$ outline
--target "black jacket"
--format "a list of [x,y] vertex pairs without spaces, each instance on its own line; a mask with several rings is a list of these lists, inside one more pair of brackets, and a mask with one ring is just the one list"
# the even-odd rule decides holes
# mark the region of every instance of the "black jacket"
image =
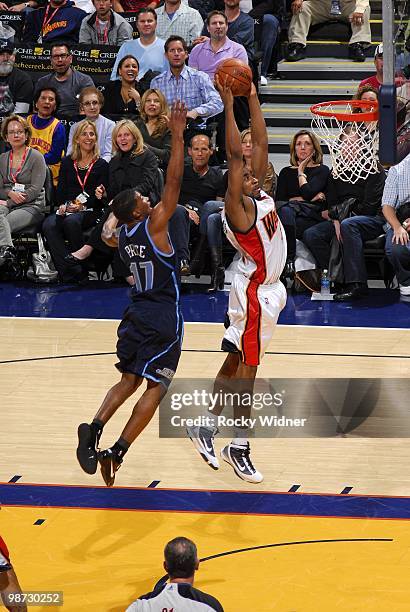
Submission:
[[133,156],[126,154],[119,153],[114,156],[109,163],[109,185],[108,194],[109,200],[123,190],[133,188],[144,196],[149,197],[152,204],[156,204],[160,198],[158,191],[158,183],[159,177],[158,162],[156,156],[150,150],[145,149],[142,154]]

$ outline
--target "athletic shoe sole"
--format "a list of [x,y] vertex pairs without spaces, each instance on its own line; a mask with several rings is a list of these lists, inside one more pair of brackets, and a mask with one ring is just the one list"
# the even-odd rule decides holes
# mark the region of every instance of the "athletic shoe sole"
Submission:
[[78,445],[76,453],[78,461],[83,471],[89,474],[95,474],[97,469],[98,462],[97,457],[97,451],[94,449],[94,454],[90,453],[91,446],[90,448],[91,430],[89,424],[83,423],[78,426]]
[[230,460],[229,454],[227,450],[228,446],[221,449],[220,453],[223,460],[229,464],[233,468],[236,475],[241,479],[245,481],[253,484],[257,484],[263,481],[263,477],[260,473],[261,478],[259,478],[255,475],[252,475],[241,472],[234,463]]
[[115,481],[115,471],[117,471],[113,469],[113,463],[111,455],[105,455],[102,453],[98,453],[98,461],[100,464],[100,468],[101,474],[105,483],[107,487],[112,487]]
[[200,439],[196,437],[191,437],[189,430],[187,430],[188,435],[190,438],[195,448],[201,457],[205,462],[208,465],[214,470],[218,470],[220,466],[217,457],[212,457],[206,452]]

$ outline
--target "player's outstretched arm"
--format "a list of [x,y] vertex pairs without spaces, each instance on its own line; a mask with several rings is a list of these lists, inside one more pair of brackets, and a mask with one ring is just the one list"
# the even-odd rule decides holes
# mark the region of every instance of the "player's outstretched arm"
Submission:
[[106,244],[111,247],[118,247],[118,236],[116,230],[118,221],[113,212],[111,212],[109,216],[105,222],[102,229],[101,236],[102,241]]
[[216,74],[215,82],[224,104],[225,114],[225,129],[226,151],[228,166],[228,188],[225,197],[225,209],[229,217],[232,221],[239,204],[242,199],[243,169],[243,156],[240,135],[235,119],[233,107],[234,101],[232,92],[230,88],[230,78],[228,77],[223,85]]
[[254,176],[258,179],[260,188],[264,183],[268,166],[268,138],[265,121],[263,117],[262,111],[255,86],[252,82],[250,93],[248,97],[251,121],[252,153],[252,167]]
[[187,108],[183,102],[177,101],[172,106],[170,123],[171,137],[171,154],[167,169],[165,185],[161,201],[155,208],[151,216],[150,222],[151,226],[151,233],[159,230],[166,229],[169,218],[174,214],[179,198],[181,185],[184,168],[184,141],[183,136],[186,125]]

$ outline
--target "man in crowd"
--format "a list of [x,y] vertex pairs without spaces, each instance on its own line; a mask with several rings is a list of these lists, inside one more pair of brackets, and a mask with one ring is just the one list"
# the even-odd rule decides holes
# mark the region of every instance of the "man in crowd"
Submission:
[[162,90],[170,106],[176,99],[184,100],[188,109],[187,118],[202,120],[199,127],[205,127],[206,120],[222,112],[223,106],[220,96],[213,85],[208,75],[185,65],[185,61],[188,57],[188,49],[185,40],[179,36],[170,36],[165,43],[165,56],[169,63],[169,69],[163,72],[151,81],[151,87]]
[[410,154],[398,164],[390,168],[386,181],[382,201],[382,208],[383,214],[389,225],[386,237],[385,251],[394,269],[399,285],[401,296],[410,296],[410,239],[409,235],[410,227]]
[[15,66],[15,57],[14,45],[10,40],[0,39],[0,117],[4,117],[14,113],[23,114],[27,114],[33,97],[33,83],[29,75]]
[[156,10],[158,19],[157,24],[157,32],[159,37],[165,40],[172,35],[177,35],[183,37],[189,47],[192,46],[193,41],[199,37],[203,27],[203,19],[198,11],[179,0],[165,0],[165,4]]
[[207,15],[206,23],[210,38],[206,38],[204,42],[198,44],[192,49],[189,59],[189,66],[207,73],[213,82],[216,69],[219,63],[227,59],[234,58],[248,64],[248,57],[245,48],[240,44],[228,38],[227,34],[228,28],[228,20],[225,14],[221,11],[213,11]]
[[122,17],[117,13],[112,10],[112,0],[93,0],[93,4],[95,8],[95,12],[90,16],[85,17],[81,25],[79,36],[79,42],[86,44],[103,44],[120,46],[125,42],[133,39],[133,30],[131,25]]
[[139,64],[139,78],[142,78],[150,69],[154,72],[161,72],[167,69],[168,65],[164,56],[164,40],[157,37],[156,33],[157,19],[157,15],[154,9],[148,8],[140,10],[138,14],[137,27],[140,37],[137,39],[125,42],[121,47],[118,53],[111,75],[111,80],[115,80],[119,78],[117,72],[118,65],[121,59],[127,55],[131,55],[137,59]]
[[27,13],[23,34],[23,42],[30,43],[50,44],[56,41],[71,43],[78,43],[81,24],[87,13],[74,5],[73,0],[52,0],[44,7]]
[[212,596],[197,589],[193,586],[195,573],[199,567],[199,562],[196,545],[190,540],[184,537],[176,537],[166,545],[164,552],[164,567],[169,577],[169,582],[159,582],[152,592],[141,596],[128,607],[126,612],[136,612],[148,610],[195,610],[199,612],[223,612],[223,608],[219,601]]
[[[293,0],[291,7],[293,15],[291,21],[288,34],[289,42],[287,57],[287,61],[298,61],[304,58],[306,54],[306,42],[310,26],[331,20],[331,0]],[[369,0],[340,0],[340,8],[341,12],[340,19],[350,22],[352,30],[352,35],[349,42],[349,58],[354,61],[365,62],[365,48],[371,44],[371,33],[369,20],[370,16]]]
[[79,113],[79,105],[78,96],[81,90],[86,87],[94,87],[91,77],[72,68],[72,54],[68,45],[56,43],[51,46],[51,63],[53,72],[38,79],[36,86],[36,90],[51,87],[56,89],[59,94],[61,101],[58,113],[58,118],[71,119]]

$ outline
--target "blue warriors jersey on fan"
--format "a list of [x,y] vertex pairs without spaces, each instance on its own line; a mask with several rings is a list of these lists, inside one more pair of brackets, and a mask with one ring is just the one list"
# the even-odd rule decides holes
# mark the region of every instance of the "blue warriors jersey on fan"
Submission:
[[175,303],[179,298],[177,271],[177,258],[173,248],[171,254],[161,252],[154,244],[149,233],[149,218],[128,229],[125,225],[121,227],[118,247],[121,258],[129,268],[135,280],[135,285],[132,291],[132,301],[143,299],[155,301],[171,300]]

